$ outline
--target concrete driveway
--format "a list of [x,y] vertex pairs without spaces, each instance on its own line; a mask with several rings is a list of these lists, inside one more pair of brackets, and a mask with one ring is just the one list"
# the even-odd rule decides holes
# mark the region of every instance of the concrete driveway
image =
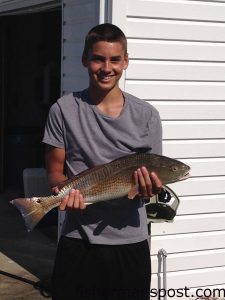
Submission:
[[22,217],[16,209],[9,202],[10,200],[23,196],[23,191],[13,188],[11,188],[0,194],[0,300],[24,300],[22,299],[37,300],[51,298],[51,287],[50,282],[56,248],[57,239],[56,212],[48,218],[48,217],[33,231],[29,233],[26,231]]

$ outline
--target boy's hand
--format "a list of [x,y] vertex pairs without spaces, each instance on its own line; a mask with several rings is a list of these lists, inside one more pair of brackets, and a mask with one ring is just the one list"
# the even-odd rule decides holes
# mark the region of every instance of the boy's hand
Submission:
[[63,199],[59,207],[61,211],[62,210],[65,210],[70,209],[68,210],[76,209],[80,209],[82,210],[86,208],[86,206],[84,202],[83,196],[80,192],[79,190],[71,189],[68,196],[67,194]]
[[137,169],[134,173],[135,180],[138,185],[139,189],[139,194],[144,197],[151,197],[155,195],[160,191],[162,187],[162,183],[161,181],[156,174],[156,173],[153,172],[149,175],[147,170],[146,167],[143,166],[143,167]]
[[59,188],[56,186],[51,189],[52,190],[52,194],[55,195],[57,195],[59,192]]
[[[81,209],[85,209],[86,207],[85,203],[84,202],[83,196],[80,192],[79,190],[71,189],[68,196],[67,194],[63,199],[59,207],[60,210],[65,211],[63,210]],[[59,192],[59,191],[58,187],[55,187],[51,189],[54,194],[58,194]]]

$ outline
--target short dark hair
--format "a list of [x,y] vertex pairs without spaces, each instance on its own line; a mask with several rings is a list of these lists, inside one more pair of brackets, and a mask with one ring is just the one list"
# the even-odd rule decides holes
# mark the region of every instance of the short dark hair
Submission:
[[91,49],[94,44],[100,41],[113,42],[120,42],[122,45],[124,49],[125,54],[127,54],[127,40],[125,35],[121,29],[115,25],[114,25],[110,23],[103,23],[92,28],[87,34],[85,40],[84,48],[83,52],[83,56],[87,56],[88,54],[89,49]]

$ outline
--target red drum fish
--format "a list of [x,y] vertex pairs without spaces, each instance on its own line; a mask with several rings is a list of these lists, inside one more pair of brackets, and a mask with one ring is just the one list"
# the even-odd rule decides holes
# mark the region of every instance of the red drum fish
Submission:
[[19,198],[12,200],[11,203],[19,210],[23,217],[28,231],[31,231],[42,218],[53,208],[59,206],[63,198],[68,194],[71,189],[78,189],[82,194],[86,204],[91,204],[123,197],[128,195],[129,198],[133,198],[137,195],[130,192],[134,190],[135,183],[133,174],[135,170],[142,166],[145,166],[149,172],[155,172],[161,181],[163,185],[187,179],[189,176],[190,167],[180,161],[164,156],[147,153],[137,153],[121,157],[106,164],[105,164],[88,169],[59,185],[59,194],[45,197]]

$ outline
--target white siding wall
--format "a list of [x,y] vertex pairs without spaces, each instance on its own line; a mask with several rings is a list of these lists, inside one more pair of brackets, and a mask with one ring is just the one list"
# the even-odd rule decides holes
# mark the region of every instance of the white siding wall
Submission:
[[122,26],[128,37],[128,50],[130,58],[130,65],[126,73],[124,84],[125,90],[138,96],[143,99],[152,103],[160,112],[163,124],[164,154],[176,158],[180,159],[190,165],[192,169],[192,178],[184,182],[170,185],[180,197],[181,203],[178,214],[173,224],[153,224],[151,246],[153,270],[152,288],[156,288],[158,284],[158,261],[157,254],[159,249],[163,248],[168,252],[167,263],[167,288],[187,288],[210,287],[225,288],[225,1],[149,0],[121,0],[120,4],[126,12],[124,17],[117,17],[116,12],[120,7],[117,1],[112,1],[114,11],[111,21]]
[[63,27],[62,52],[62,94],[66,93],[87,87],[88,82],[88,78],[86,70],[82,65],[81,61],[81,57],[83,49],[84,42],[84,38],[89,29],[99,23],[100,16],[99,15],[99,0],[63,0]]

